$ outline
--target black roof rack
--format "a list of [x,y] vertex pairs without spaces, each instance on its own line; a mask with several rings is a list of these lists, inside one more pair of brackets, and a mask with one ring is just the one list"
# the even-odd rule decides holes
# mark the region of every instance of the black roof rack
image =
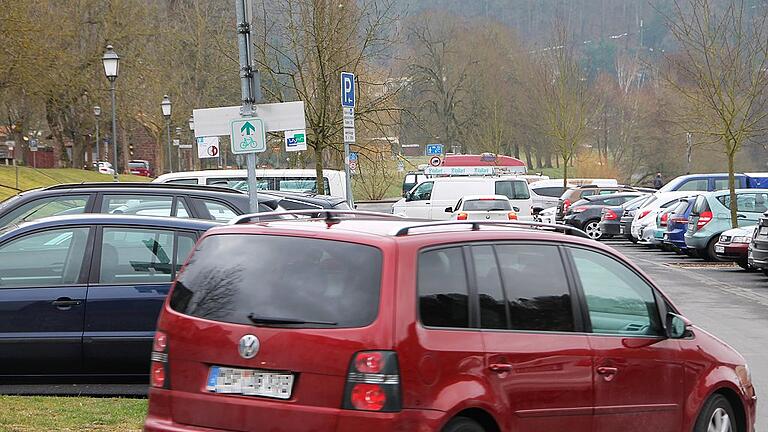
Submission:
[[395,236],[401,236],[408,235],[409,231],[413,229],[447,226],[470,225],[472,230],[479,230],[481,226],[489,226],[509,228],[530,228],[542,230],[561,232],[565,234],[578,236],[584,238],[590,238],[585,232],[577,228],[566,225],[556,224],[549,224],[536,222],[516,221],[506,221],[502,222],[496,221],[442,221],[438,222],[429,222],[402,227],[395,230],[391,234]]
[[313,219],[322,219],[331,224],[339,222],[342,219],[337,216],[349,215],[373,217],[385,219],[404,220],[401,216],[385,213],[365,211],[349,210],[311,209],[299,210],[276,212],[265,212],[241,215],[233,219],[228,223],[231,225],[243,224],[253,222],[260,222],[262,219],[273,220],[281,216],[309,216]]
[[245,195],[245,192],[228,188],[215,186],[169,183],[132,182],[83,182],[81,183],[67,183],[54,185],[43,188],[47,190],[72,189],[100,187],[110,188],[154,188],[177,189],[195,190],[202,191],[231,193]]

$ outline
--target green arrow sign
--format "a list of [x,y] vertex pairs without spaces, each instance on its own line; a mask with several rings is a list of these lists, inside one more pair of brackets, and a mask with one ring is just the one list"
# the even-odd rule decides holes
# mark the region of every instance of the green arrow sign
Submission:
[[246,121],[242,126],[240,129],[241,132],[245,132],[246,135],[251,135],[251,134],[256,128],[248,121]]

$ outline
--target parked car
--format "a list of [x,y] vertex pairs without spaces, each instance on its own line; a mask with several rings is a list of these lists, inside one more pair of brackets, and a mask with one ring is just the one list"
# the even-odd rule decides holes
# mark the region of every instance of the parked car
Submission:
[[[81,184],[63,184],[27,191],[12,197],[0,204],[0,227],[55,215],[90,213],[104,213],[167,216],[186,218],[208,219],[226,222],[239,215],[249,212],[249,200],[247,195],[241,192],[227,189],[202,186],[184,185],[170,185],[147,183],[83,183]],[[282,209],[278,204],[280,197],[260,194],[260,211],[269,212]]]
[[650,244],[660,247],[663,251],[672,251],[671,247],[665,243],[664,239],[669,224],[669,220],[673,214],[673,212],[679,203],[680,202],[674,203],[666,208],[660,210],[656,216],[656,222],[652,240],[649,240]]
[[534,216],[534,220],[543,223],[555,224],[556,222],[555,215],[556,217],[557,207],[551,207],[545,209],[541,211],[536,215]]
[[420,183],[403,198],[398,201],[393,205],[392,212],[397,215],[412,218],[443,220],[450,218],[450,213],[445,212],[446,207],[455,205],[460,198],[469,195],[504,195],[509,199],[513,208],[517,208],[519,220],[532,221],[532,202],[528,184],[525,180],[514,177],[502,177],[490,176],[488,177],[445,177],[428,179]]
[[[680,176],[673,179],[659,189],[659,192],[682,191],[713,191],[729,189],[728,179],[729,173],[713,173],[711,174],[693,174]],[[736,188],[768,188],[768,173],[735,173]]]
[[182,271],[159,318],[152,358],[148,413],[144,427],[147,432],[262,430],[287,431],[425,431],[475,432],[540,430],[578,432],[635,430],[704,432],[713,416],[728,430],[754,431],[756,397],[744,357],[718,339],[690,323],[639,268],[610,248],[584,238],[519,225],[512,229],[474,221],[431,222],[334,218],[334,224],[322,219],[233,225],[207,231]]
[[[544,209],[557,206],[559,198],[565,192],[566,188],[563,187],[563,179],[546,179],[544,180],[539,180],[529,183],[532,200],[533,210],[534,213],[538,213]],[[574,187],[574,185],[569,183],[568,187]]]
[[680,199],[672,211],[669,217],[666,231],[663,238],[664,243],[668,245],[673,250],[679,253],[688,253],[688,249],[685,242],[685,233],[687,230],[688,219],[696,200],[696,197],[688,197]]
[[148,177],[152,177],[152,172],[150,168],[150,163],[145,160],[129,160],[128,166],[130,174]]
[[625,213],[626,212],[637,208],[648,199],[648,194],[643,194],[620,205],[616,206],[607,206],[602,209],[599,226],[601,233],[611,236],[624,235],[625,231],[623,228],[622,219]]
[[568,189],[559,198],[557,206],[558,210],[556,216],[556,221],[562,221],[564,218],[571,204],[587,196],[600,195],[610,195],[621,192],[634,192],[637,190],[631,187],[618,185],[612,186],[588,185],[584,185]]
[[[315,169],[257,169],[256,173],[258,190],[271,191],[300,192],[312,192],[317,193],[317,175]],[[163,174],[152,181],[156,183],[190,184],[216,186],[234,188],[247,191],[247,170],[205,170],[201,171],[180,172]],[[346,197],[346,177],[343,171],[325,169],[323,173],[324,180],[323,182],[325,194],[336,197]]]
[[101,375],[147,377],[152,343],[158,314],[176,274],[202,233],[219,223],[192,219],[88,214],[52,217],[24,223],[13,229],[7,228],[0,233],[0,307],[4,316],[0,323],[0,376]]
[[768,276],[768,214],[764,214],[759,220],[758,226],[754,233],[753,238],[748,248],[748,262],[753,268],[762,270]]
[[508,198],[502,195],[469,195],[460,199],[454,207],[446,207],[445,212],[450,214],[450,220],[491,220],[502,221],[517,220],[517,214],[513,209]]
[[742,227],[724,231],[719,237],[719,239],[715,245],[714,249],[717,259],[721,261],[731,261],[736,263],[745,270],[752,270],[753,268],[748,261],[748,247],[752,240],[758,225]]
[[111,163],[110,162],[102,161],[96,161],[98,162],[93,162],[92,166],[93,166],[94,170],[102,174],[114,175],[115,171]]
[[622,214],[620,220],[620,234],[625,236],[625,238],[636,244],[637,240],[632,234],[632,224],[637,210],[649,203],[657,199],[656,194],[652,194],[641,201],[634,202],[631,206],[627,205]]
[[[731,202],[729,190],[722,191],[708,192],[698,196],[690,215],[685,239],[687,247],[697,251],[699,256],[708,260],[717,260],[717,256],[714,248],[721,234],[732,227],[730,211]],[[738,226],[743,227],[757,224],[761,216],[768,208],[768,189],[738,189],[736,192],[738,217],[737,222]]]
[[636,242],[646,244],[653,244],[653,242],[656,226],[656,217],[661,210],[669,207],[677,203],[679,199],[692,195],[691,191],[675,191],[671,192],[661,192],[653,194],[635,213],[631,226],[631,234]]
[[642,195],[637,192],[625,192],[608,195],[596,195],[586,196],[572,204],[569,208],[563,221],[565,224],[570,225],[583,230],[593,239],[597,240],[604,236],[600,228],[600,222],[603,209],[609,206],[619,206]]

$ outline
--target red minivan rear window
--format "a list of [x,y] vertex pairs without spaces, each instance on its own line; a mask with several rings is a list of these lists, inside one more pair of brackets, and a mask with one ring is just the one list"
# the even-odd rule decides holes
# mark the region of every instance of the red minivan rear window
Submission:
[[339,328],[362,327],[371,323],[377,317],[381,282],[382,254],[378,248],[358,244],[312,238],[260,235],[223,234],[210,236],[203,240],[180,275],[171,295],[170,307],[183,314],[206,319],[239,324],[311,328]]

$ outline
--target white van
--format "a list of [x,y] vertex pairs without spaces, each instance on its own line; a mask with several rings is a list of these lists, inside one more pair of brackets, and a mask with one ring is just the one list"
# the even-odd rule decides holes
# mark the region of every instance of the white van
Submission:
[[[259,190],[270,190],[294,192],[317,192],[315,170],[303,169],[256,169],[257,182]],[[247,170],[205,170],[201,171],[180,172],[164,174],[152,181],[158,183],[194,184],[220,186],[247,191]],[[346,197],[345,172],[334,170],[323,170],[325,196]]]
[[[516,177],[445,177],[425,180],[408,192],[405,197],[394,204],[392,212],[397,215],[413,218],[418,218],[438,220],[448,220],[453,209],[462,197],[470,195],[503,195],[508,197],[511,204],[518,214],[519,220],[526,221],[532,220],[532,200],[527,180]],[[447,211],[450,206],[451,211]]]
[[[546,179],[533,182],[529,184],[533,203],[534,210],[540,211],[552,207],[556,207],[558,204],[558,200],[565,190],[562,179]],[[569,188],[575,185],[569,181],[568,186]]]

